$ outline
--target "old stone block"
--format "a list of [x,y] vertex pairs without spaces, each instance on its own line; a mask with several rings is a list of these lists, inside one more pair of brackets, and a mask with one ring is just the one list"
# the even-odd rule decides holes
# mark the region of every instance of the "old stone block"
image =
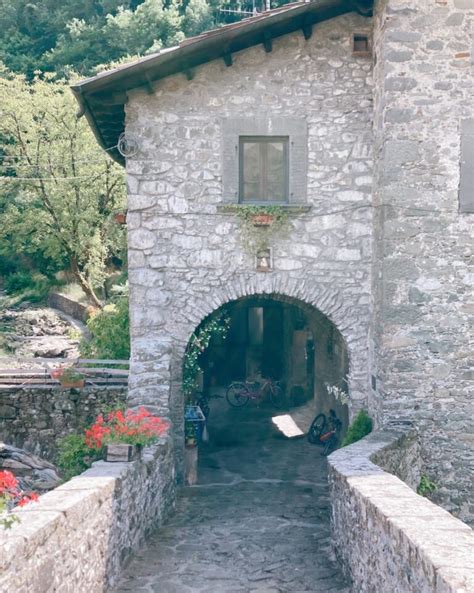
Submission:
[[427,49],[432,50],[442,50],[444,46],[444,44],[441,40],[437,39],[432,39],[434,40],[429,40],[426,45]]
[[385,79],[384,84],[385,90],[401,92],[405,92],[414,89],[417,85],[416,79],[409,77],[389,77],[389,76]]
[[392,30],[387,33],[386,39],[389,41],[403,43],[412,43],[421,40],[421,33],[417,31],[403,30]]
[[407,163],[417,161],[420,159],[420,148],[418,142],[410,140],[388,140],[385,144],[385,157],[384,161],[387,168],[392,169],[397,168]]
[[385,121],[392,123],[402,123],[410,121],[415,117],[415,112],[411,109],[404,109],[394,108],[392,109],[388,109],[385,114]]
[[391,51],[387,52],[386,57],[387,61],[392,62],[406,62],[411,60],[413,56],[413,52],[408,50],[404,50],[402,51]]
[[338,250],[336,254],[335,259],[339,261],[357,261],[361,259],[361,253],[359,249],[351,249],[343,248]]
[[453,13],[455,14],[451,14],[447,19],[446,18],[445,25],[450,26],[461,26],[464,20],[464,15],[461,13]]
[[15,407],[10,405],[9,405],[4,404],[0,405],[0,418],[5,419],[12,419],[16,417],[17,416],[17,412]]
[[128,233],[128,242],[129,248],[133,249],[142,250],[151,248],[155,245],[156,239],[156,235],[152,232],[145,229],[141,228]]

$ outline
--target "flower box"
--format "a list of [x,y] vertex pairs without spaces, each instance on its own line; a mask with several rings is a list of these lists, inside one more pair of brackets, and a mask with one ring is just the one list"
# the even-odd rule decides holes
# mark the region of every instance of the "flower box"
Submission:
[[85,384],[85,379],[78,379],[73,381],[63,380],[65,379],[60,379],[60,383],[63,388],[78,388],[76,389],[84,388]]
[[71,367],[67,367],[65,368],[58,368],[50,370],[50,377],[55,380],[59,381],[63,388],[83,388],[85,385],[85,378],[83,374],[75,370]]
[[65,369],[58,368],[56,369],[52,369],[49,374],[52,379],[57,380],[59,381],[63,374],[64,370]]
[[252,217],[252,223],[254,226],[258,226],[262,227],[265,226],[269,226],[274,222],[274,218],[276,218],[271,214],[267,214],[263,213],[261,214],[257,214]]
[[105,461],[110,462],[130,462],[135,460],[140,457],[142,448],[137,445],[134,445],[122,443],[112,443],[105,446]]

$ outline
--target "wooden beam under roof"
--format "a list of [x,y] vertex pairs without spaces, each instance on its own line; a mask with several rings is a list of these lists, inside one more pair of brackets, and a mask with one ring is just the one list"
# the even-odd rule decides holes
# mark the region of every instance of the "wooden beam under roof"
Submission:
[[[263,43],[267,52],[275,38],[294,32],[303,30],[306,39],[311,38],[313,25],[355,10],[366,16],[370,16],[373,0],[318,0],[310,2],[295,2],[222,27],[185,40],[177,47],[163,50],[112,70],[87,79],[71,87],[80,107],[79,113],[85,115],[100,145],[104,148],[116,145],[118,138],[116,129],[124,131],[125,118],[124,107],[128,90],[143,88],[149,92],[153,92],[153,82],[178,73],[183,73],[213,60],[222,59],[227,66],[233,65],[232,54]],[[116,151],[110,151],[112,157],[123,165],[125,159]],[[119,107],[107,116],[107,104]],[[94,117],[97,111],[101,112],[100,124]],[[108,101],[100,101],[106,97],[110,97]],[[123,104],[119,98],[123,98]]]
[[272,38],[271,34],[269,30],[265,30],[263,36],[263,43],[265,51],[265,52],[270,53],[272,50]]
[[313,29],[313,23],[312,19],[308,16],[303,19],[303,23],[302,28],[305,40],[307,40],[311,38]]

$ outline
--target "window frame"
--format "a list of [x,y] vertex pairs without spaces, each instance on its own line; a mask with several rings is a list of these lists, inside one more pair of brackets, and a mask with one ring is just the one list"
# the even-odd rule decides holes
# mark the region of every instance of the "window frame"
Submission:
[[[289,155],[290,149],[290,140],[289,136],[261,135],[252,136],[248,135],[240,135],[238,139],[239,143],[239,161],[238,165],[239,177],[238,200],[239,204],[248,205],[275,205],[288,204],[290,199],[290,189],[289,185],[290,169],[290,159]],[[266,152],[263,164],[263,171],[260,169],[260,196],[270,195],[266,187],[268,180],[267,175],[268,163],[267,152],[263,147],[271,143],[275,143],[279,142],[283,144],[284,170],[283,176],[284,190],[284,200],[267,199],[244,199],[245,170],[244,165],[244,143],[250,143],[259,144],[260,157],[262,156],[262,152]]]
[[[224,208],[231,205],[242,206],[251,202],[239,203],[239,136],[258,136],[289,137],[289,142],[288,154],[289,158],[289,179],[288,202],[281,202],[281,208],[308,207],[307,196],[308,142],[308,126],[306,117],[271,115],[259,113],[252,116],[225,116],[220,118],[221,138],[222,180],[222,195],[220,207]],[[272,204],[268,202],[259,205],[266,206]]]

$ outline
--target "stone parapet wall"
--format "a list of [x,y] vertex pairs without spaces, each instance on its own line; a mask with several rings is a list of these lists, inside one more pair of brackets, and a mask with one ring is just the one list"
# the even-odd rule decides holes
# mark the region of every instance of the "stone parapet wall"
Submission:
[[428,500],[418,495],[401,480],[374,464],[373,460],[383,464],[413,484],[418,483],[421,472],[421,463],[417,451],[419,447],[416,436],[409,429],[398,426],[377,431],[357,443],[339,450],[329,457],[333,539],[336,554],[346,573],[352,580],[352,593],[468,593],[474,590],[474,571],[472,567],[472,551],[474,547],[474,533],[468,526]]
[[60,293],[52,292],[48,296],[48,305],[59,310],[70,316],[85,323],[88,319],[90,307],[74,300]]
[[96,416],[107,408],[114,407],[126,401],[127,387],[100,387],[88,386],[82,389],[15,387],[2,387],[0,389],[0,441],[22,448],[53,461],[56,452],[58,440],[65,435],[82,430],[93,422]]
[[127,463],[95,462],[92,468],[52,491],[40,497],[40,501],[18,510],[21,522],[8,531],[0,530],[0,591],[20,593],[50,593],[54,592],[89,593],[101,593],[109,590],[116,583],[125,560],[142,544],[145,537],[160,524],[174,506],[175,493],[174,462],[170,442],[164,442],[145,451],[142,461]]

